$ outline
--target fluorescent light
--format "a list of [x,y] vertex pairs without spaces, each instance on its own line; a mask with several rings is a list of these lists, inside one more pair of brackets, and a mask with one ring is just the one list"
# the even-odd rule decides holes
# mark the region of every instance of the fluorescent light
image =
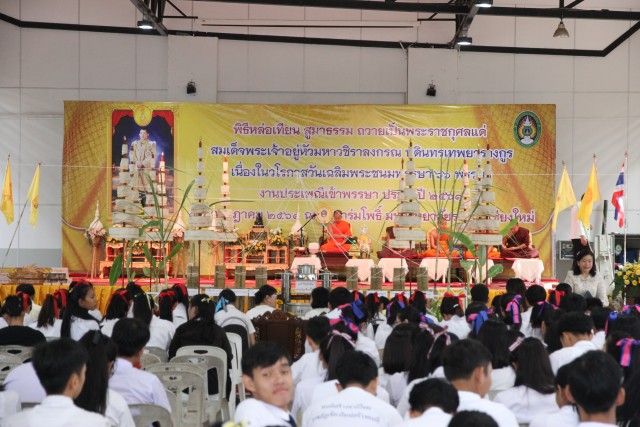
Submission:
[[148,30],[152,29],[154,28],[153,24],[150,20],[146,19],[142,19],[144,20],[139,20],[137,23],[137,27],[141,29]]
[[488,8],[492,7],[493,3],[493,0],[476,0],[475,4],[476,6],[477,7]]
[[457,39],[456,44],[462,46],[472,45],[472,39],[471,37],[463,36],[459,36]]

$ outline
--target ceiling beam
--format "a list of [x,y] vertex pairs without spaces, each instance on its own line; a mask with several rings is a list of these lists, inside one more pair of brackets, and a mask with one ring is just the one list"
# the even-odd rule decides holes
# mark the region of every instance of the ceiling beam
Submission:
[[165,36],[168,35],[168,31],[162,22],[162,15],[164,12],[164,1],[160,1],[154,0],[151,1],[151,6],[147,6],[147,0],[131,0],[131,2],[136,8],[143,16],[148,18],[154,25],[155,30],[161,35]]
[[562,13],[564,18],[580,19],[611,20],[640,21],[640,12],[601,10],[587,10],[568,8],[531,8],[497,7],[495,6],[490,8],[484,8],[478,12],[479,15],[500,16],[528,17],[545,18],[559,18]]

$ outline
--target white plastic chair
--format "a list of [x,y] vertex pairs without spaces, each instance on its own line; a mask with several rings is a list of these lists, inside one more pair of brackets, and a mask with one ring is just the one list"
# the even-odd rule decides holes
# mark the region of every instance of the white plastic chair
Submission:
[[168,354],[167,350],[159,347],[145,347],[144,350],[144,354],[152,354],[156,356],[160,359],[161,363],[167,363],[168,361]]
[[235,414],[236,402],[236,386],[240,397],[238,401],[242,401],[246,399],[246,393],[244,385],[242,381],[242,375],[241,362],[243,353],[242,350],[242,338],[237,333],[227,332],[226,334],[231,346],[233,354],[232,363],[229,372],[231,383],[231,395],[228,397],[229,405],[230,418],[233,418]]
[[22,365],[22,362],[18,360],[17,362],[0,362],[0,384],[3,383],[6,378],[11,370],[16,367]]
[[161,427],[173,427],[174,424],[172,420],[171,415],[166,409],[160,406],[148,404],[135,404],[129,406],[136,427],[145,427],[155,422],[159,423]]
[[153,354],[149,353],[143,353],[140,360],[140,367],[143,369],[154,364],[157,364],[162,363],[160,358],[157,356]]
[[16,356],[23,362],[28,361],[31,357],[33,351],[32,347],[21,346],[17,345],[7,345],[3,346],[0,346],[0,354],[8,354]]

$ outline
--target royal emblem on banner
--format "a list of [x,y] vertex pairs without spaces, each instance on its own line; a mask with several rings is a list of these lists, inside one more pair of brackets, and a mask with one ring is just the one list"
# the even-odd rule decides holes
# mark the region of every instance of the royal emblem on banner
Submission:
[[532,147],[537,144],[542,133],[542,125],[538,116],[534,113],[530,111],[524,111],[518,115],[514,122],[514,136],[517,142],[522,146],[528,148]]

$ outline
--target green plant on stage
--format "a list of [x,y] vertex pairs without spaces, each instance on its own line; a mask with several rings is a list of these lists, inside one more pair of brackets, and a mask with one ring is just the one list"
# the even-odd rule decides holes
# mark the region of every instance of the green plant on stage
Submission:
[[613,279],[614,287],[612,294],[612,299],[616,298],[618,294],[622,294],[623,298],[634,298],[638,295],[638,291],[640,284],[640,262],[630,262],[618,267]]

